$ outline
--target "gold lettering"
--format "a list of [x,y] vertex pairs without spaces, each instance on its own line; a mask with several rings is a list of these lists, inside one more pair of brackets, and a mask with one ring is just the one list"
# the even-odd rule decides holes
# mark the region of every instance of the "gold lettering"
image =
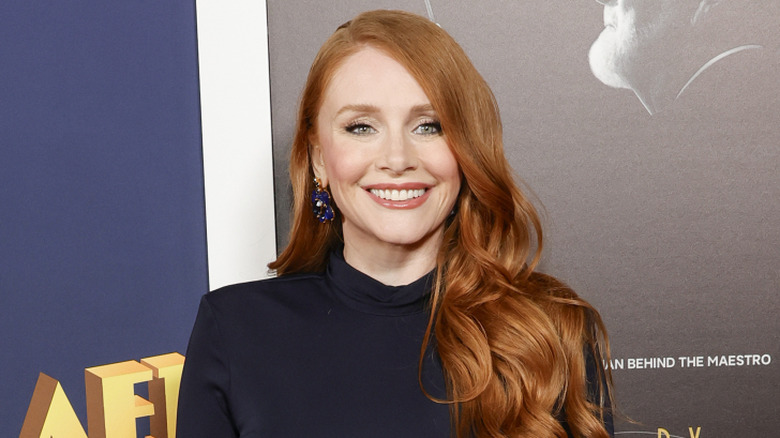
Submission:
[[[150,417],[150,435],[145,438],[175,438],[176,417],[180,382],[185,358],[179,352],[143,358],[141,363],[132,360],[124,362],[93,367],[85,369],[85,379],[89,438],[137,438],[136,418]],[[59,382],[41,372],[21,430],[20,438],[87,438],[85,431]],[[149,401],[135,394],[135,384],[148,382]]]
[[67,397],[59,382],[43,373],[40,373],[33,394],[19,437],[24,438],[88,438]]
[[697,427],[695,432],[694,434],[693,427],[688,427],[690,438],[699,438],[701,427],[699,427],[701,426]]
[[142,359],[141,363],[152,369],[154,378],[149,384],[149,399],[154,405],[156,411],[150,419],[150,431],[154,438],[175,438],[175,432],[179,390],[184,361],[184,356],[178,353],[171,353]]
[[89,438],[136,438],[136,418],[154,415],[154,405],[149,401],[135,394],[134,384],[152,380],[153,376],[152,370],[136,361],[131,360],[118,363],[93,367],[85,369],[85,379]]
[[657,434],[657,438],[670,438],[670,434],[668,430],[659,427],[657,431],[658,435]]

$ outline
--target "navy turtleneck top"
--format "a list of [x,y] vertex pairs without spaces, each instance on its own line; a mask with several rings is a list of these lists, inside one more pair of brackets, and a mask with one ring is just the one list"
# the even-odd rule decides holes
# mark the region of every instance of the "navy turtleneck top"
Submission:
[[[436,403],[425,396],[418,383],[418,358],[429,316],[428,298],[432,282],[432,273],[406,286],[387,286],[350,267],[339,254],[332,254],[325,274],[294,275],[229,286],[203,296],[188,348],[180,389],[177,436],[181,438],[278,437],[450,437],[450,417],[448,405]],[[444,397],[446,393],[441,365],[435,353],[427,353],[422,378],[425,389],[433,396]]]
[[[203,297],[188,348],[180,390],[177,436],[182,438],[269,437],[450,437],[449,406],[432,402],[421,391],[418,381],[418,364],[420,349],[429,315],[427,304],[432,278],[431,273],[406,286],[386,286],[349,266],[340,255],[332,254],[325,274],[294,275],[224,287]],[[425,389],[434,395],[445,396],[444,380],[438,359],[430,353],[423,368]]]

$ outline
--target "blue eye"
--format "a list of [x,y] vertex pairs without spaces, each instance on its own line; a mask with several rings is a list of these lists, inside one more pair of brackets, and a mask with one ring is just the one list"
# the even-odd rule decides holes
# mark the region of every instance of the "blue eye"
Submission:
[[366,135],[371,134],[377,131],[371,126],[365,123],[355,123],[349,125],[344,128],[349,133],[357,135]]
[[439,122],[425,122],[417,126],[412,132],[416,134],[427,135],[437,135],[441,134],[441,126]]

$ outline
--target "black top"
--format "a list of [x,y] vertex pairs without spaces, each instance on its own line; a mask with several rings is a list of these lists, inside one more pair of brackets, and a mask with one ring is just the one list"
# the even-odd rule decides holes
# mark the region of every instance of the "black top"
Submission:
[[[450,437],[449,406],[431,401],[421,391],[418,381],[418,357],[429,315],[428,298],[433,276],[429,274],[409,285],[396,287],[386,286],[349,266],[340,255],[332,254],[325,274],[294,275],[224,287],[203,297],[188,348],[180,389],[177,436],[182,438],[265,437]],[[445,397],[445,388],[441,365],[436,354],[428,352],[423,369],[423,385],[434,396]]]

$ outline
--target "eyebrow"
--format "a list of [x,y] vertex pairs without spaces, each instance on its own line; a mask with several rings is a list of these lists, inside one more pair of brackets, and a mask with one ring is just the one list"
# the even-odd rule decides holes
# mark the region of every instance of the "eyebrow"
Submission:
[[[337,116],[345,112],[351,111],[355,112],[370,113],[375,113],[380,111],[378,107],[373,105],[367,104],[349,104],[351,105],[346,105],[338,110],[336,114]],[[423,104],[414,106],[411,110],[411,113],[416,113],[435,112],[431,104]]]
[[351,104],[343,107],[338,110],[336,116],[349,111],[357,112],[372,113],[380,111],[377,106],[366,104]]

